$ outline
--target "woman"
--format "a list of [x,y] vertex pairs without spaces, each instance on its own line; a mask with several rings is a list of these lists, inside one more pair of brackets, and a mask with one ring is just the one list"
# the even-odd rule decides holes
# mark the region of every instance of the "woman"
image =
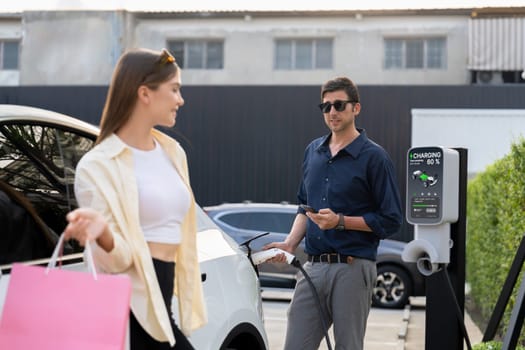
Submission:
[[[82,244],[91,242],[96,263],[101,270],[110,273],[126,273],[131,277],[133,288],[131,301],[130,334],[131,349],[165,349],[175,345],[175,349],[194,349],[184,335],[206,323],[206,317],[196,247],[196,218],[195,203],[190,186],[185,152],[175,140],[156,130],[155,126],[171,127],[175,125],[178,110],[184,103],[180,90],[181,84],[180,70],[171,54],[165,50],[161,52],[138,49],[125,53],[120,59],[113,74],[101,120],[101,130],[95,147],[78,162],[75,181],[75,193],[80,207],[67,215],[66,239],[74,238]],[[171,316],[171,301],[174,292],[178,295],[181,330],[175,325]]]

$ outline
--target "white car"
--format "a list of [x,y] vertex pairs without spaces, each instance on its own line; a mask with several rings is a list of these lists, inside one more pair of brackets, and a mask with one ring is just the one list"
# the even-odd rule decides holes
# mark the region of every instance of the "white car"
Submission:
[[[65,225],[65,214],[77,206],[72,189],[75,167],[78,161],[93,145],[99,128],[68,116],[45,110],[30,107],[10,105],[0,105],[0,180],[29,200],[38,215],[52,231],[54,237],[44,237],[36,224],[33,231],[23,227],[0,242],[9,242],[9,247],[0,247],[0,316],[2,311],[9,282],[11,263],[46,264],[54,245],[55,232],[61,233]],[[208,314],[208,324],[192,333],[190,340],[197,350],[240,349],[263,350],[268,348],[267,336],[264,328],[259,280],[246,255],[231,238],[222,232],[199,207],[197,245],[204,293]],[[81,269],[81,248],[70,243],[65,252],[63,263],[66,268]],[[18,210],[25,210],[24,206],[20,204]],[[9,235],[2,229],[0,235]],[[178,310],[174,309],[174,315],[178,315]],[[175,309],[178,303],[173,301]]]

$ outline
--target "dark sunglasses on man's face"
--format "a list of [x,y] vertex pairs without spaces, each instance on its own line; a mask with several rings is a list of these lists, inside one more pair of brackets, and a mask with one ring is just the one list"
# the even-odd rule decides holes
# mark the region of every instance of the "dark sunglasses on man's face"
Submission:
[[353,103],[353,101],[347,100],[345,101],[337,100],[332,103],[328,102],[326,102],[319,104],[319,107],[323,113],[329,113],[331,109],[332,105],[334,107],[336,111],[340,112],[344,110],[345,110],[347,102],[348,103]]

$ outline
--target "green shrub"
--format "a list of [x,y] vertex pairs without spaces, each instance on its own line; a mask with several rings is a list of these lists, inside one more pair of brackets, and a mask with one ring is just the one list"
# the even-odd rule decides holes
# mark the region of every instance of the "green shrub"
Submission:
[[[472,350],[501,350],[502,348],[502,342],[491,341],[489,342],[481,343],[477,344],[472,347]],[[521,346],[517,346],[515,350],[525,350],[525,348]]]
[[[525,232],[525,141],[522,137],[518,142],[513,144],[510,153],[487,168],[484,172],[480,173],[473,179],[469,181],[468,190],[467,213],[467,279],[471,286],[471,295],[474,302],[481,312],[484,319],[489,319],[499,296],[520,242]],[[500,325],[499,336],[503,336],[515,302],[516,292],[521,282],[520,277]],[[523,336],[519,342],[523,344]]]

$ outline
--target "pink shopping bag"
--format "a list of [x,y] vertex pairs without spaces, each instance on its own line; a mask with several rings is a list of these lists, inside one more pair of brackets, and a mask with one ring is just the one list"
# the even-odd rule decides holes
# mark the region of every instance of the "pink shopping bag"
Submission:
[[[90,273],[15,264],[12,269],[2,316],[0,322],[0,349],[18,350],[37,349],[48,350],[71,349],[80,350],[124,350],[126,333],[129,318],[131,283],[127,276],[97,274],[94,270]],[[58,244],[62,245],[62,238]]]

